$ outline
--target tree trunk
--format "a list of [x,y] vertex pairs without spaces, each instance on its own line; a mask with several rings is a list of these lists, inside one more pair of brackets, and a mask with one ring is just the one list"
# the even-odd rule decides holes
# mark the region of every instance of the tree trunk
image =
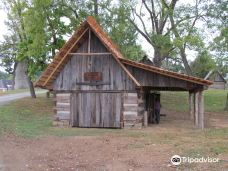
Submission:
[[28,77],[27,81],[29,86],[30,92],[32,98],[36,98],[35,90],[32,82],[30,78],[28,76],[27,79]]
[[193,74],[188,62],[187,59],[185,51],[183,48],[180,48],[181,56],[185,69],[185,70],[187,74],[188,75],[192,76]]
[[93,0],[94,4],[94,15],[97,16],[98,16],[98,0]]
[[28,82],[27,80],[27,76],[26,72],[27,74],[28,65],[26,61],[24,60],[25,61],[21,61],[17,63],[15,71],[15,83],[14,88],[17,89],[24,89],[29,88]]
[[12,75],[13,77],[12,89],[14,90],[15,88],[14,89],[15,85],[15,78],[17,65],[17,62],[15,62],[13,69]]
[[161,54],[158,50],[154,50],[154,55],[153,62],[156,67],[161,67],[162,63],[162,59],[160,58],[162,58]]

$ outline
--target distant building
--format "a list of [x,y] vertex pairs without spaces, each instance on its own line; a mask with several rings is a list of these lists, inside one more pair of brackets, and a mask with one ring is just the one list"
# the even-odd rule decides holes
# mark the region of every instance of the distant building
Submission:
[[209,87],[209,88],[214,89],[225,89],[226,87],[226,82],[227,82],[223,76],[220,72],[215,70],[211,70],[206,76],[206,77],[203,79],[208,80],[215,82],[210,86]]
[[139,62],[145,64],[154,66],[154,63],[148,58],[149,57],[145,55]]
[[12,89],[13,85],[12,87],[13,83],[12,80],[0,80],[0,91],[3,91],[4,92],[8,90]]

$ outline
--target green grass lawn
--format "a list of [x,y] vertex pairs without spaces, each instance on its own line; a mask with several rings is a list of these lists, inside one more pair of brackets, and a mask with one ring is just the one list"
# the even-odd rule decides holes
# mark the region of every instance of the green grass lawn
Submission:
[[27,137],[47,136],[49,135],[66,136],[79,135],[83,136],[90,135],[97,135],[110,132],[118,132],[118,130],[112,129],[85,129],[81,128],[81,129],[64,128],[52,127],[53,117],[53,103],[52,99],[46,98],[44,94],[39,96],[35,99],[31,99],[30,97],[15,101],[10,104],[4,106],[0,106],[0,135],[5,134],[13,134],[18,136]]
[[[0,107],[0,134],[6,133],[12,133],[20,136],[31,137],[50,135],[66,136],[75,135],[94,135],[112,132],[118,132],[121,130],[115,129],[86,129],[82,128],[80,129],[62,128],[52,127],[53,115],[53,104],[52,99],[45,98],[43,93],[43,95],[39,95],[37,99],[25,98]],[[161,96],[162,98],[162,106],[167,109],[170,109],[176,111],[188,111],[188,93],[180,92],[162,92]],[[223,109],[225,104],[226,97],[227,91],[217,90],[209,90],[205,92],[205,107],[206,111],[224,113]]]
[[[161,95],[161,103],[164,108],[169,109],[176,111],[188,111],[188,92],[162,92]],[[204,95],[205,111],[208,112],[223,112],[225,107],[226,99],[228,91],[226,90],[206,90],[205,92],[204,90]]]

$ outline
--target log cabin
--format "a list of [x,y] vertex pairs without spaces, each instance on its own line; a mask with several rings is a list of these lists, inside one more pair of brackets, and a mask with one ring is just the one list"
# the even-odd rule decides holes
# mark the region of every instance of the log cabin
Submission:
[[204,79],[207,80],[213,81],[213,84],[209,86],[209,89],[219,89],[223,90],[221,89],[225,90],[227,81],[225,79],[221,73],[219,71],[215,70],[211,70],[206,76]]
[[203,129],[204,114],[203,99],[203,92],[212,82],[210,81],[173,72],[149,65],[129,60],[123,56],[117,47],[103,30],[93,17],[89,16],[85,21],[81,23],[79,27],[72,36],[59,51],[35,84],[35,86],[53,91],[56,95],[56,105],[55,107],[56,119],[66,123],[73,127],[87,127],[110,128],[137,128],[148,124],[143,122],[149,120],[145,117],[148,117],[147,111],[153,111],[153,100],[155,96],[152,91],[189,91],[189,109],[191,118],[194,118],[196,127]]

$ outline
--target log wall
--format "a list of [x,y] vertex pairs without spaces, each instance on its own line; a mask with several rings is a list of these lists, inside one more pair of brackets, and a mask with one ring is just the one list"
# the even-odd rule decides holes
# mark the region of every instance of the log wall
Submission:
[[124,108],[123,109],[123,116],[124,128],[140,128],[142,127],[143,119],[144,108],[144,104],[142,100],[138,95],[137,93],[124,93],[124,97],[123,104]]
[[56,94],[56,98],[55,99],[56,105],[54,109],[56,114],[56,119],[54,120],[69,121],[70,119],[70,93],[62,93],[64,94],[60,93],[62,94]]

